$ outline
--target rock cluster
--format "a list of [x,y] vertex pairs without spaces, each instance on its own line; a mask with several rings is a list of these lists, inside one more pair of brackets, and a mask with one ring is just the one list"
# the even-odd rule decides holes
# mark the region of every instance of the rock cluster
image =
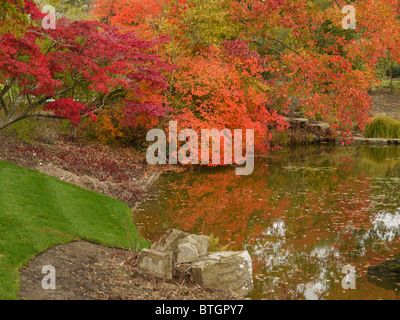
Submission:
[[173,279],[174,269],[180,266],[185,265],[189,271],[194,282],[207,287],[225,290],[230,290],[240,295],[245,296],[253,290],[252,263],[250,255],[247,251],[236,252],[236,251],[209,252],[210,238],[204,235],[194,235],[174,229],[170,229],[165,236],[158,241],[149,249],[145,249],[140,253],[138,261],[138,268],[145,271],[153,273],[168,279]]

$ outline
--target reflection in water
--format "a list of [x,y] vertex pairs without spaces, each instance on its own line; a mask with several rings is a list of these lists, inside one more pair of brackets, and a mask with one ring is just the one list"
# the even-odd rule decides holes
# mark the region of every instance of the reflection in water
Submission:
[[[400,299],[397,288],[389,289],[377,286],[366,279],[366,268],[399,254],[400,242],[400,147],[358,147],[336,148],[331,146],[295,149],[284,149],[258,161],[251,176],[239,177],[234,174],[233,168],[212,168],[194,172],[165,176],[160,184],[158,193],[154,198],[142,204],[135,213],[134,221],[140,228],[143,235],[152,241],[171,227],[195,233],[212,234],[219,237],[221,245],[229,245],[232,250],[248,250],[252,256],[256,288],[250,297],[257,299]],[[349,264],[355,267],[357,276],[356,289],[343,290],[342,279],[347,275],[342,273],[343,267]]]
[[372,218],[373,229],[375,232],[375,236],[384,241],[388,241],[390,242],[399,237],[400,227],[400,212],[393,213],[395,214],[389,213],[379,213]]

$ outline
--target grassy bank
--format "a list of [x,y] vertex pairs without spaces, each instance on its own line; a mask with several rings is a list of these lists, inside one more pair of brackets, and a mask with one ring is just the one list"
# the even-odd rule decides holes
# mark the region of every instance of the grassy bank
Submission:
[[95,192],[88,191],[46,175],[5,162],[0,162],[0,299],[15,299],[19,291],[19,274],[18,270],[36,255],[54,245],[68,242],[79,238],[110,246],[136,249],[138,243],[140,248],[148,246],[147,240],[141,239],[131,220],[131,209],[122,202]]

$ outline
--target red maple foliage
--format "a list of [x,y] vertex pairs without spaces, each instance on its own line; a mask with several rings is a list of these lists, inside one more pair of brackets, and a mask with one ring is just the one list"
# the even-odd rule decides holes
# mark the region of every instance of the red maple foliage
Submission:
[[[10,32],[0,36],[0,84],[4,86],[0,93],[0,105],[3,112],[0,116],[0,129],[27,117],[38,116],[54,116],[70,119],[73,124],[77,124],[82,116],[93,115],[91,112],[99,110],[115,95],[128,90],[131,94],[125,98],[128,102],[124,111],[127,115],[127,122],[132,121],[133,116],[140,111],[162,115],[166,107],[162,98],[162,93],[167,87],[166,79],[163,73],[171,70],[171,66],[162,62],[158,57],[148,51],[156,45],[167,40],[164,36],[151,41],[141,40],[132,32],[121,33],[118,28],[105,25],[95,21],[78,21],[72,22],[63,18],[58,20],[56,29],[42,29],[34,20],[43,17],[35,4],[31,1],[26,1],[25,12],[31,15],[33,22],[23,37],[18,38]],[[142,96],[151,91],[153,100],[143,100]],[[34,112],[43,109],[54,111],[52,115]]]

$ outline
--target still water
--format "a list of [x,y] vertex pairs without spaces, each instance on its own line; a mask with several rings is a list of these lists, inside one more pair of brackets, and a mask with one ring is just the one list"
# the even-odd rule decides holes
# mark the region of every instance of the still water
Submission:
[[[400,284],[379,281],[367,277],[367,268],[400,255],[400,147],[392,146],[379,147],[359,146],[344,147],[320,146],[282,149],[256,161],[254,173],[248,177],[236,176],[234,168],[209,168],[197,172],[177,173],[163,176],[158,185],[154,196],[143,203],[134,213],[134,221],[144,237],[153,241],[171,227],[189,232],[219,237],[221,246],[229,245],[228,250],[248,250],[252,257],[255,291],[249,296],[254,299],[400,299]],[[356,274],[355,289],[343,289],[342,280],[348,267],[354,268]]]

